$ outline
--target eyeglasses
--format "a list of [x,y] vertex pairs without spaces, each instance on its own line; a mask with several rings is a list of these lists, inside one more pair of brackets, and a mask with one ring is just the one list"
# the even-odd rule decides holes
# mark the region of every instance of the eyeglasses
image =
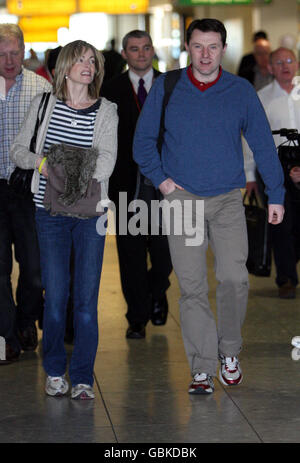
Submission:
[[289,64],[291,64],[295,62],[295,60],[291,58],[288,58],[284,60],[279,60],[274,62],[273,64],[278,66],[282,66],[284,63]]

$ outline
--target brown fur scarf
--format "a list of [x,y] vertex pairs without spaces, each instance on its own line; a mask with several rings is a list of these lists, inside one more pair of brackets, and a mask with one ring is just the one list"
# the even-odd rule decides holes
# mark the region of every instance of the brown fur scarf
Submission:
[[88,184],[92,177],[96,167],[96,163],[98,155],[98,151],[93,148],[85,148],[63,144],[53,144],[50,148],[47,154],[47,163],[51,168],[60,163],[64,169],[65,177],[65,185],[64,192],[59,197],[59,202],[66,206],[70,206],[76,203],[76,201],[84,196],[87,192]]

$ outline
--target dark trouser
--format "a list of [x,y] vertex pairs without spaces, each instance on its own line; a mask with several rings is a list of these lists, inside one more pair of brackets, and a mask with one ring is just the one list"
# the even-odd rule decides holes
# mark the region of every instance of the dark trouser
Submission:
[[287,191],[285,201],[285,214],[282,223],[278,225],[271,225],[271,234],[272,244],[276,269],[276,285],[281,286],[289,280],[295,287],[298,283],[297,268],[295,268],[300,257],[300,202],[292,201],[288,192]]
[[[300,200],[296,201],[291,198],[295,198],[293,191],[289,190],[289,181],[284,183],[286,187],[285,204],[284,202],[285,212],[282,223],[277,225],[270,225],[271,237],[272,246],[276,271],[276,283],[279,287],[290,281],[292,285],[297,286],[298,282],[297,267],[297,263],[300,258]],[[267,198],[264,192],[265,186],[257,170],[256,173],[256,177],[261,199],[267,208]]]
[[[117,234],[116,238],[119,260],[121,281],[123,293],[128,306],[126,316],[129,324],[145,324],[149,321],[151,314],[151,303],[152,299],[158,300],[163,296],[170,285],[169,276],[172,270],[172,266],[167,236],[161,235],[143,235],[139,234],[135,236],[130,234],[124,235],[118,234],[118,207],[117,209],[116,226],[117,230]],[[150,210],[150,201],[157,199],[154,188],[146,185],[141,185],[141,190],[138,198],[144,200],[149,206],[148,210]],[[148,265],[148,253],[150,257],[151,268]]]
[[[1,299],[0,322],[2,326],[7,325],[7,330],[5,336],[7,341],[15,349],[19,351],[20,347],[16,337],[16,333],[18,329],[23,330],[34,323],[40,315],[43,305],[42,289],[40,273],[39,252],[34,216],[35,210],[34,204],[31,198],[24,198],[16,196],[5,180],[0,180],[0,291]],[[19,275],[16,294],[16,306],[12,295],[11,276],[13,259],[12,256],[12,245],[14,245],[14,250],[15,258],[19,265]]]

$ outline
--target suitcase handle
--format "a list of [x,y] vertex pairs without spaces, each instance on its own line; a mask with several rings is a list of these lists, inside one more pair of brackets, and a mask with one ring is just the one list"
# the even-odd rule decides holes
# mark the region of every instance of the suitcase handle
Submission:
[[260,203],[255,192],[253,190],[251,193],[250,198],[247,194],[247,190],[244,194],[243,199],[243,204],[246,204],[246,200],[248,197],[248,204],[252,206],[254,205],[261,208]]

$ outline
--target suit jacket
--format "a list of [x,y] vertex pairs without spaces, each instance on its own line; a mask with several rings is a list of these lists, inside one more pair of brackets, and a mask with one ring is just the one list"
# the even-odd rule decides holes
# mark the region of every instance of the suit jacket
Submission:
[[[117,159],[114,171],[110,178],[109,187],[109,196],[117,205],[118,195],[119,191],[126,191],[128,195],[128,202],[132,201],[136,190],[138,167],[133,159],[132,148],[135,129],[139,114],[139,109],[137,105],[132,84],[129,78],[128,71],[114,78],[103,84],[101,94],[111,101],[117,104],[118,108],[119,121],[118,130],[118,150]],[[161,73],[154,70],[154,79]]]
[[241,77],[246,78],[252,85],[254,82],[255,74],[254,69],[256,62],[254,55],[251,53],[242,57],[242,58],[237,74]]

